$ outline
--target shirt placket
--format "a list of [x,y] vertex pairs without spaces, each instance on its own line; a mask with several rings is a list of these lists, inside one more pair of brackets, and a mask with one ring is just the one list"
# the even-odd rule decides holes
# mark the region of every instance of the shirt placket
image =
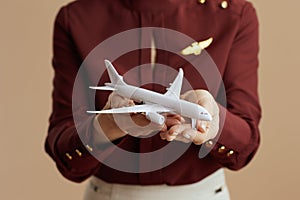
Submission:
[[[151,172],[153,168],[154,170],[158,166],[162,166],[163,160],[163,154],[156,154],[152,156],[151,152],[156,151],[156,143],[158,139],[159,135],[157,134],[148,138],[141,138],[139,145],[140,151],[140,155],[139,166],[140,172],[147,172],[145,173],[139,173],[139,179],[141,184],[151,184],[154,180],[162,183],[162,171],[161,169]],[[156,59],[155,40],[154,42],[153,32],[148,29],[141,29],[140,42],[141,46],[140,53],[140,83],[144,88],[152,90],[154,89],[153,85],[154,81],[154,72]],[[155,25],[153,22],[153,13],[144,13],[140,15],[140,19],[141,27],[154,27]]]

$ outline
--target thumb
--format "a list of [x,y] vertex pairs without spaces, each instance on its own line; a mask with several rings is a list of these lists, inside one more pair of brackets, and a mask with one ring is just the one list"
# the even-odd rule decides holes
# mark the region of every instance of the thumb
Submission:
[[208,91],[204,90],[197,90],[197,97],[198,101],[197,103],[202,106],[213,116],[217,114],[218,114],[219,110],[218,106],[214,98]]

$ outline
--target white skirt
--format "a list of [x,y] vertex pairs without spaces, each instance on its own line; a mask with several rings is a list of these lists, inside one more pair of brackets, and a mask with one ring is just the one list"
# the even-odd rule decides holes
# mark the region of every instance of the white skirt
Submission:
[[89,182],[86,189],[84,196],[84,200],[163,200],[167,199],[178,200],[186,200],[184,199],[193,200],[230,200],[230,198],[225,179],[224,170],[220,169],[215,172],[209,176],[202,180],[196,183],[184,185],[175,186],[161,185],[135,185],[115,184],[107,183],[96,177],[92,177]]

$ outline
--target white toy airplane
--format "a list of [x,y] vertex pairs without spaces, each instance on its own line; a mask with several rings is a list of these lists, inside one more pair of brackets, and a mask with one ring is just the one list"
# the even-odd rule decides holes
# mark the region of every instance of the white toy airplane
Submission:
[[191,118],[192,122],[192,127],[196,129],[196,120],[200,120],[211,121],[212,117],[205,108],[197,104],[189,102],[185,100],[180,99],[180,93],[182,85],[183,77],[183,70],[180,68],[179,72],[173,83],[170,86],[165,94],[162,94],[127,84],[123,81],[123,77],[119,75],[110,61],[105,60],[105,64],[111,81],[111,83],[105,83],[105,86],[95,87],[90,87],[91,89],[102,90],[109,90],[114,91],[118,94],[124,97],[137,100],[144,102],[144,104],[112,109],[97,111],[88,111],[86,112],[95,114],[110,113],[145,113],[147,119],[155,123],[162,125],[165,121],[165,117],[158,113],[168,113],[168,112],[180,114],[182,116],[186,117]]

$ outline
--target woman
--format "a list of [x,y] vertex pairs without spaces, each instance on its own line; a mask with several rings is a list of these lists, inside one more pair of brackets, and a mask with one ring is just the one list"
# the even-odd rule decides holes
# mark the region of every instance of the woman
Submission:
[[[60,172],[71,181],[80,182],[92,176],[84,199],[164,199],[168,197],[175,199],[229,199],[222,167],[237,170],[249,163],[257,150],[259,143],[259,132],[258,125],[261,115],[257,91],[258,43],[258,24],[256,14],[252,4],[243,0],[224,1],[220,0],[149,0],[78,0],[62,8],[59,12],[55,21],[53,66],[55,71],[53,98],[53,110],[45,146],[47,152],[55,161]],[[182,66],[188,83],[184,84],[181,98],[201,105],[209,111],[213,118],[212,122],[198,121],[196,129],[192,128],[191,123],[177,114],[167,114],[165,123],[161,125],[150,123],[145,115],[135,113],[131,115],[87,115],[85,111],[95,108],[99,110],[133,105],[141,102],[134,99],[127,99],[114,93],[97,92],[95,96],[87,89],[89,85],[96,84],[102,85],[109,80],[106,73],[100,78],[95,70],[100,67],[89,63],[97,59],[95,55],[89,60],[89,56],[93,49],[104,43],[110,38],[130,30],[137,30],[129,41],[124,39],[118,46],[103,45],[97,53],[101,61],[125,46],[135,45],[140,47],[114,57],[114,65],[120,74],[130,73],[124,76],[127,82],[163,93],[165,84],[172,81],[177,70]],[[209,38],[213,38],[212,43],[207,45],[206,50],[216,65],[223,82],[216,81],[214,76],[207,78],[199,65],[193,66],[194,60],[203,60],[201,66],[209,63],[204,51],[200,54],[195,50],[201,43]],[[173,154],[168,151],[163,151],[151,157],[146,157],[149,153],[156,152],[170,144],[173,148],[182,150],[179,156],[173,159]],[[169,30],[173,30],[191,38],[199,44],[187,43],[188,39],[170,36]],[[120,149],[135,154],[131,157],[122,156]],[[147,27],[158,27],[157,31],[148,31]],[[142,66],[134,71],[133,66]],[[132,119],[136,123],[126,123]],[[190,46],[192,50],[184,52]],[[155,62],[163,66],[157,67]],[[78,85],[81,90],[77,92]]]

